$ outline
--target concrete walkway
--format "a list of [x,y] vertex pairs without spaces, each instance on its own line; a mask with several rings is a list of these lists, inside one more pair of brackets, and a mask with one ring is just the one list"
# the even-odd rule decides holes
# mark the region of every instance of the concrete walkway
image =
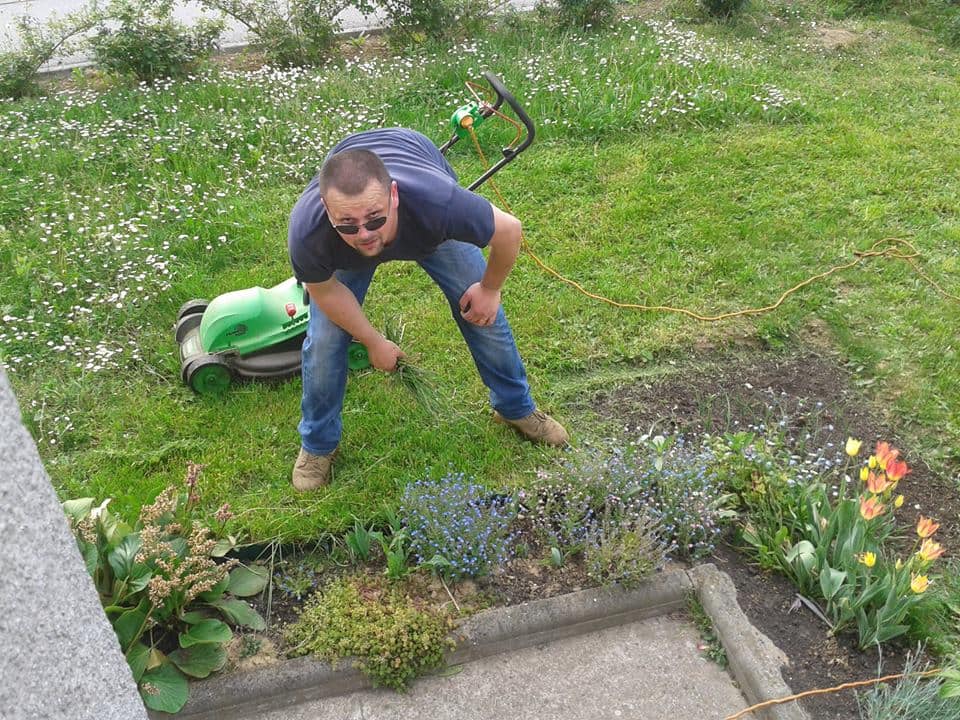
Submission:
[[639,720],[720,720],[748,705],[728,673],[700,655],[698,633],[686,617],[673,613],[521,650],[486,657],[463,665],[456,674],[418,679],[405,696],[389,690],[365,690],[341,696],[323,698],[244,717],[259,720],[401,720],[455,718],[459,720],[505,720],[510,718],[564,720],[614,720],[619,718]]

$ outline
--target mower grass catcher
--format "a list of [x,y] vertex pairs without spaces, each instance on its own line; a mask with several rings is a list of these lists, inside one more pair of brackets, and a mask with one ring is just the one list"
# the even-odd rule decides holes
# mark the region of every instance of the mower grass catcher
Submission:
[[[222,393],[237,379],[282,378],[300,373],[302,346],[309,320],[309,305],[304,289],[295,278],[290,278],[269,289],[255,287],[226,293],[211,300],[190,300],[180,307],[175,327],[175,337],[180,349],[182,381],[198,393],[204,395]],[[524,126],[525,136],[520,144],[502,149],[503,157],[467,188],[474,190],[531,144],[534,137],[534,125],[524,110],[496,76],[488,72],[483,75],[496,93],[497,99],[493,106],[481,101],[459,107],[450,120],[455,134],[439,149],[444,153],[486,119],[497,112],[506,101]],[[370,367],[366,348],[354,340],[348,350],[348,367],[354,370]]]

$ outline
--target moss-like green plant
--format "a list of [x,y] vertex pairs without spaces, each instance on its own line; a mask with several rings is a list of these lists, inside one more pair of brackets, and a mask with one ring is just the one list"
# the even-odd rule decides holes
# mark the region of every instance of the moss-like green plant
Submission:
[[334,664],[346,657],[356,657],[354,665],[370,678],[374,684],[405,690],[414,678],[442,665],[444,650],[454,644],[446,635],[453,628],[452,620],[445,615],[418,608],[399,588],[383,585],[378,579],[356,577],[337,580],[309,601],[302,611],[299,620],[285,630],[285,641],[293,648],[289,653],[294,656],[314,654]]

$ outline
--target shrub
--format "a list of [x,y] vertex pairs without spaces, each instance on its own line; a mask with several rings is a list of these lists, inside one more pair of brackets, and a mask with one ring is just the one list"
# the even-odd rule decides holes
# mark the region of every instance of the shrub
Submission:
[[293,646],[291,656],[314,654],[332,663],[350,655],[357,658],[354,664],[375,683],[403,691],[415,677],[443,665],[443,651],[454,644],[446,636],[453,626],[451,618],[414,607],[407,596],[398,587],[385,587],[370,578],[339,579],[311,599],[303,609],[298,620],[284,631],[285,642]]
[[700,4],[707,13],[713,17],[723,19],[727,19],[732,17],[739,13],[747,3],[747,0],[699,0]]
[[681,437],[668,439],[659,436],[652,441],[645,439],[625,450],[618,448],[594,450],[581,453],[554,475],[544,473],[536,487],[537,501],[531,512],[532,523],[542,540],[567,555],[584,549],[593,529],[612,521],[630,530],[647,525],[648,518],[655,522],[658,532],[671,551],[684,558],[696,558],[712,551],[723,522],[734,515],[727,507],[733,500],[710,468],[713,456],[708,448],[693,448]]
[[558,26],[563,29],[585,29],[590,28],[599,29],[611,26],[617,17],[617,3],[613,0],[556,0],[555,4],[539,3],[538,11],[542,17],[552,17]]
[[337,36],[341,26],[336,16],[352,4],[347,0],[198,0],[206,8],[221,12],[242,24],[255,38],[254,47],[263,52],[270,64],[280,66],[298,66],[318,64],[336,54]]
[[510,525],[516,513],[513,502],[505,498],[488,498],[489,492],[460,473],[451,473],[436,481],[428,479],[412,483],[405,488],[397,517],[407,531],[413,556],[419,564],[430,564],[445,576],[453,580],[484,575],[509,558],[515,537],[510,531]]
[[474,2],[467,0],[383,0],[378,3],[363,2],[359,6],[361,10],[369,11],[378,6],[384,10],[389,21],[389,32],[392,37],[404,43],[419,42],[427,38],[441,41],[464,36],[473,36],[479,34],[489,21],[492,5],[490,0],[481,0]]
[[36,91],[36,78],[38,70],[59,52],[72,50],[79,37],[99,21],[99,14],[91,9],[85,8],[60,18],[55,18],[42,25],[28,16],[19,16],[14,21],[20,47],[0,53],[0,97],[19,98]]
[[667,546],[658,535],[658,525],[648,516],[643,516],[629,526],[619,523],[601,523],[591,531],[584,555],[587,573],[589,577],[600,584],[617,583],[628,588],[634,587],[665,565]]
[[657,436],[650,440],[646,450],[642,446],[637,483],[655,498],[655,511],[667,538],[672,541],[676,555],[686,559],[696,559],[712,553],[725,521],[735,518],[736,514],[730,507],[736,498],[727,492],[715,469],[716,459],[708,444],[692,444],[681,435],[671,437]]
[[[634,469],[629,460],[619,448],[581,451],[556,472],[541,471],[533,489],[535,502],[530,502],[524,494],[521,499],[529,504],[529,517],[535,532],[541,542],[567,556],[583,552],[591,536],[591,529],[597,527],[606,509],[608,514],[627,524],[646,515],[646,508],[652,504],[648,495],[642,494],[634,483]],[[609,506],[615,504],[615,512],[610,512]]]
[[162,77],[175,77],[189,72],[199,60],[206,58],[214,49],[224,25],[220,21],[201,20],[192,29],[176,21],[171,16],[173,0],[149,0],[143,3],[132,0],[113,0],[109,6],[108,18],[117,24],[116,29],[103,24],[90,40],[95,59],[101,69],[123,75],[131,75],[140,80],[151,80]]
[[[261,617],[244,601],[227,597],[227,592],[242,598],[260,592],[266,584],[266,574],[229,563],[217,563],[213,556],[217,543],[199,523],[191,520],[192,490],[180,496],[172,486],[158,496],[155,502],[142,508],[137,524],[132,528],[108,510],[109,499],[96,507],[92,498],[69,500],[63,505],[77,540],[78,546],[147,708],[173,713],[180,710],[188,698],[187,676],[202,678],[222,668],[226,660],[225,646],[232,637],[232,631],[217,615],[236,625],[262,630],[265,626]],[[194,484],[200,467],[191,466],[187,476]]]

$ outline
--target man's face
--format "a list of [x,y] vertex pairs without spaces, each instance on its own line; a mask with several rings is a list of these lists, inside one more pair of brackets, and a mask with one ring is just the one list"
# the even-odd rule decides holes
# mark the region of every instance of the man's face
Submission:
[[[330,188],[323,199],[330,222],[344,241],[364,256],[373,257],[381,253],[385,247],[393,242],[397,233],[398,215],[397,210],[399,202],[396,182],[392,182],[390,188],[385,190],[377,180],[371,180],[363,191],[356,195],[345,195],[335,188]],[[386,221],[382,226],[369,231],[365,225],[385,217]],[[356,233],[344,232],[348,229],[358,229]],[[351,228],[343,228],[337,226],[354,226]]]

